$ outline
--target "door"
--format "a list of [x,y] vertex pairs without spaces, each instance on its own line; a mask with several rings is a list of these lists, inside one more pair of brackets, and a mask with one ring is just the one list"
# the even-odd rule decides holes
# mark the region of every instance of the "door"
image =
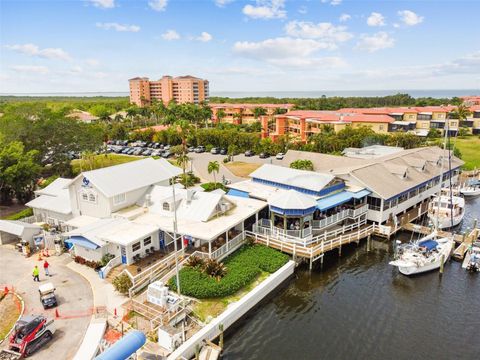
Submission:
[[125,246],[121,246],[121,256],[122,264],[127,264],[127,261],[126,250]]

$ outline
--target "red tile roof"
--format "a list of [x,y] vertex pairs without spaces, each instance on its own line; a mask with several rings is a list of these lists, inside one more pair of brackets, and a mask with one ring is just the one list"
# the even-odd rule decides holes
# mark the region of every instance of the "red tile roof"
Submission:
[[289,109],[295,106],[293,105],[295,104],[260,104],[242,103],[244,104],[238,103],[211,103],[208,105],[212,108],[240,108],[251,109],[259,107],[266,108],[282,108]]
[[304,110],[293,110],[295,111],[290,111],[283,115],[278,116],[289,116],[296,117],[304,119],[309,119],[318,121],[333,122],[341,122],[350,123],[354,122],[377,123],[390,123],[396,120],[390,116],[382,114],[362,114],[350,112],[338,111],[326,111]]

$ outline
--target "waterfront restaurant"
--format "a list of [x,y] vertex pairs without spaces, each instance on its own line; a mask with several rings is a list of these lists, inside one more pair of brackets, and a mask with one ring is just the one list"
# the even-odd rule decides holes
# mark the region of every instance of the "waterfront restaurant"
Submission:
[[340,231],[340,233],[350,231],[365,224],[367,208],[366,199],[370,192],[365,187],[348,185],[345,181],[331,174],[293,169],[275,165],[266,164],[250,174],[251,179],[229,185],[229,195],[259,199],[267,202],[269,211],[267,216],[263,216],[255,225],[253,230],[263,235],[269,235],[285,239],[294,238],[308,241],[318,235],[331,230]]

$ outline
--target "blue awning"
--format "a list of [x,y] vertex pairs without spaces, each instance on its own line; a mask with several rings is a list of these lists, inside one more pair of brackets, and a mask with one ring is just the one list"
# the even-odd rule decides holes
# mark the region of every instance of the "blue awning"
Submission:
[[364,189],[358,192],[352,193],[354,192],[349,192],[352,194],[352,198],[359,199],[360,199],[372,193],[371,192],[371,191]]
[[98,249],[100,246],[82,236],[71,236],[71,237],[65,240],[65,242],[68,242],[73,244],[74,245],[78,245],[82,247],[94,250]]
[[228,195],[236,196],[240,197],[249,198],[249,193],[247,192],[242,191],[234,189],[230,189],[227,194]]
[[317,201],[317,207],[320,211],[324,211],[347,202],[352,198],[352,194],[350,192],[344,191],[334,195],[323,198]]
[[421,247],[425,247],[428,250],[430,251],[436,248],[438,244],[436,241],[432,240],[427,240],[423,241],[418,243],[420,244],[417,244]]

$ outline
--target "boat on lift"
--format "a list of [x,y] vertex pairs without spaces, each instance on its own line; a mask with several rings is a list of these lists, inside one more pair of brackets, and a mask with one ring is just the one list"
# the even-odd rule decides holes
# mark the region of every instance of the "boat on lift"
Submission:
[[464,217],[465,213],[465,202],[464,198],[457,196],[439,195],[441,196],[435,196],[429,205],[428,212],[428,217],[437,229],[444,229],[454,227],[460,224]]
[[477,241],[472,244],[469,248],[465,256],[465,258],[462,265],[462,268],[464,268],[468,271],[473,272],[480,272],[480,241]]
[[460,193],[466,197],[472,197],[479,196],[480,194],[480,180],[475,179],[468,182],[465,186],[460,189]]

